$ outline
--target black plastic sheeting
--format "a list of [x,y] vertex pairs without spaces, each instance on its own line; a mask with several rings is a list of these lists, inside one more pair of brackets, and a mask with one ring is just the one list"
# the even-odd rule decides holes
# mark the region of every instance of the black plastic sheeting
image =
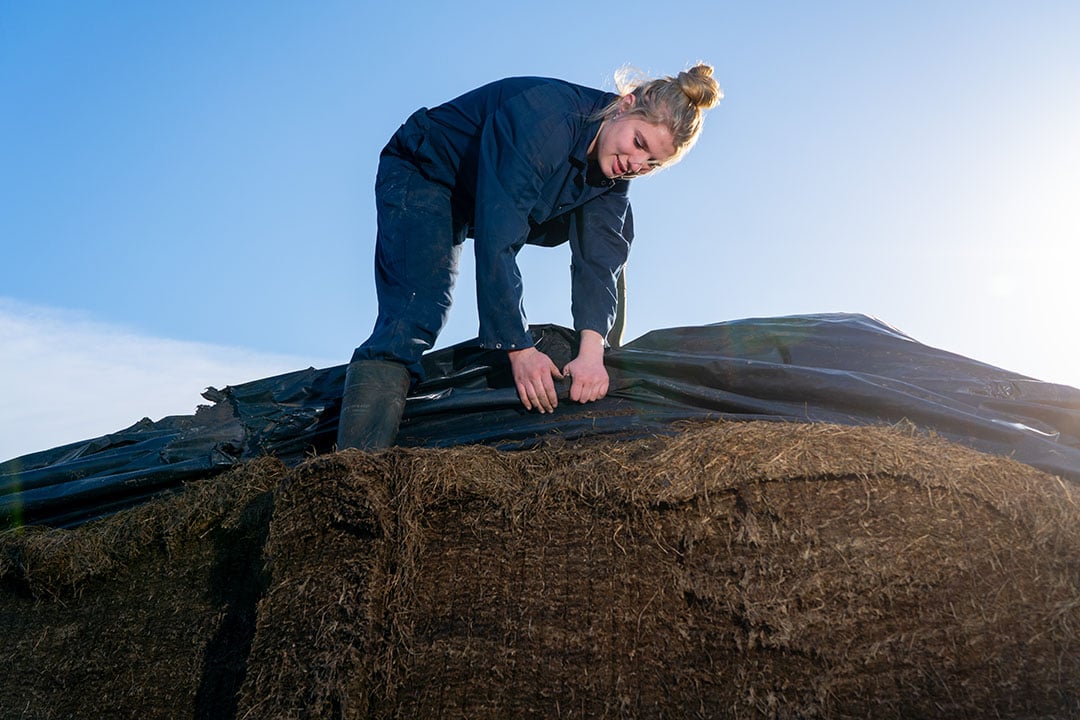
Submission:
[[[878,321],[862,315],[836,314],[746,320],[653,331],[605,356],[612,381],[607,398],[584,406],[568,400],[569,382],[560,383],[560,406],[551,415],[525,411],[517,398],[505,352],[484,350],[472,341],[430,353],[424,359],[428,379],[410,394],[398,439],[399,445],[436,447],[480,443],[511,450],[553,440],[615,434],[624,437],[671,432],[674,421],[705,418],[787,420],[861,425],[906,422],[982,451],[1006,455],[1075,482],[1080,480],[1080,389],[1040,381],[924,345]],[[267,453],[294,465],[312,454],[333,451],[345,365],[320,370],[308,369],[203,393],[213,405],[200,407],[194,415],[142,421],[117,433],[0,463],[0,524],[75,525],[181,487],[184,483]],[[533,326],[536,343],[562,367],[574,354],[574,332],[556,325]]]

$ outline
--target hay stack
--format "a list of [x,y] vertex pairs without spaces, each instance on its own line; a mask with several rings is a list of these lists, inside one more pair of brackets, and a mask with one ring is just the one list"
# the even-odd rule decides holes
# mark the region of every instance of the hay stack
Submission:
[[1056,717],[1075,712],[1080,694],[1080,512],[1063,482],[1019,464],[899,430],[753,423],[697,426],[674,438],[502,454],[483,448],[340,454],[306,464],[279,497],[267,548],[274,580],[262,606],[241,705],[242,718],[569,717]]
[[[845,718],[850,717],[1074,717],[1080,708],[1080,519],[1073,486],[1026,466],[897,429],[750,422],[689,425],[677,436],[634,441],[598,440],[509,454],[479,447],[444,450],[399,449],[375,455],[352,451],[315,458],[290,472],[267,461],[171,498],[78,530],[25,533],[0,540],[0,627],[10,639],[3,652],[9,674],[0,697],[0,717],[280,718],[565,717]],[[102,557],[87,571],[76,559]]]
[[141,506],[75,530],[30,529],[0,533],[0,666],[0,719],[69,720],[76,718],[232,718],[254,627],[255,604],[266,585],[261,557],[271,510],[270,491],[286,470],[275,460],[263,459],[211,480],[192,484],[184,494]]

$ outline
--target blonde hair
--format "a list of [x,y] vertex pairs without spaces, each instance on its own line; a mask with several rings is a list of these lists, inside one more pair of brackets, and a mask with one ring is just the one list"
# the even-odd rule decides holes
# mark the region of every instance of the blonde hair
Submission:
[[716,80],[712,78],[713,67],[704,63],[699,63],[693,67],[674,76],[649,79],[631,68],[622,68],[614,75],[620,98],[605,108],[600,114],[604,119],[610,119],[616,114],[623,96],[634,95],[634,103],[631,107],[623,110],[623,115],[629,117],[636,116],[649,123],[665,127],[670,131],[675,149],[675,156],[663,164],[670,165],[692,148],[700,133],[703,121],[704,111],[713,107],[723,98],[723,93]]

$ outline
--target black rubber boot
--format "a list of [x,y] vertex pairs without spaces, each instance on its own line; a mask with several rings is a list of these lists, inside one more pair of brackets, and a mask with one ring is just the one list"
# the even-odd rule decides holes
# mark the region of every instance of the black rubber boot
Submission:
[[410,383],[410,374],[404,365],[389,361],[363,360],[351,362],[347,369],[337,439],[337,449],[355,448],[365,450],[375,450],[392,446],[396,437]]

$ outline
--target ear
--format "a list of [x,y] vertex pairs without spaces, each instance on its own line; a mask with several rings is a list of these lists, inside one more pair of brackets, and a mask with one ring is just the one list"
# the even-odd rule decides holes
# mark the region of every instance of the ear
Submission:
[[631,93],[621,96],[618,106],[618,112],[626,111],[633,107],[636,101],[636,97]]

